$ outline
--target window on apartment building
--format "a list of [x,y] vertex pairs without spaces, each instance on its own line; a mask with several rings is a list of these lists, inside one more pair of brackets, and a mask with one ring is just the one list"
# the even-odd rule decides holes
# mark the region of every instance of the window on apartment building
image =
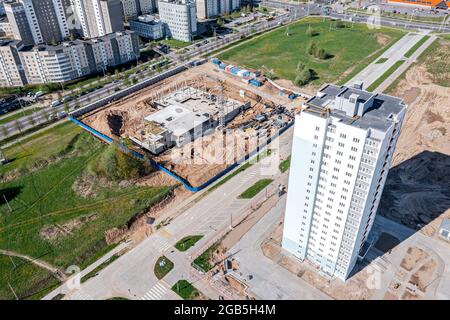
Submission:
[[346,134],[341,133],[340,136],[340,137],[345,139],[346,138]]
[[353,142],[358,143],[359,143],[360,140],[357,138],[353,138]]
[[340,142],[338,144],[339,147],[343,147],[346,145],[344,143]]
[[320,131],[320,127],[316,126],[315,129],[316,131]]

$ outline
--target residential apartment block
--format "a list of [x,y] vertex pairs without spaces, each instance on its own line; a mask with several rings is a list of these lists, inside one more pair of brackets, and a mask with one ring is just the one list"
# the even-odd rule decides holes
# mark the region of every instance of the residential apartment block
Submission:
[[319,91],[316,96],[306,101],[300,114],[296,116],[292,154],[282,246],[301,260],[307,260],[321,268],[326,273],[344,280],[350,276],[362,247],[368,238],[375,217],[405,113],[406,107],[401,100],[387,95],[370,93],[357,87],[327,85]]
[[97,72],[103,72],[108,68],[132,61],[137,60],[139,56],[139,40],[137,34],[131,31],[124,31],[106,35],[97,39],[68,41],[55,46],[44,45],[28,46],[19,41],[5,41],[0,44],[0,84],[5,87],[20,86],[27,84],[54,83],[61,83]]
[[241,0],[196,0],[197,12],[197,17],[200,19],[207,19],[215,17],[226,14],[239,9],[241,4]]
[[156,0],[121,0],[123,9],[124,16],[128,19],[132,19],[142,15],[150,14],[155,12],[157,8],[156,4]]
[[160,0],[158,3],[159,16],[162,23],[164,24],[166,36],[170,37],[177,40],[188,42],[192,41],[197,32],[196,6],[195,1],[189,0]]
[[19,0],[16,2],[5,3],[5,11],[15,39],[22,40],[24,44],[28,45],[37,44],[49,44],[55,42],[59,42],[69,37],[70,33],[69,26],[67,22],[67,10],[70,5],[69,0]]
[[70,0],[76,19],[80,25],[80,33],[85,38],[94,38],[101,37],[108,34],[124,30],[123,20],[124,20],[121,0]]

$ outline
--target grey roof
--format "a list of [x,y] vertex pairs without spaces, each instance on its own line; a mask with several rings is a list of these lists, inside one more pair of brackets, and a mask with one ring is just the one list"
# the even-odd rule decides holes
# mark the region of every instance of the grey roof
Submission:
[[440,227],[440,229],[444,229],[450,231],[450,219],[444,219],[441,224]]
[[[343,121],[350,125],[364,129],[371,128],[386,132],[392,123],[391,117],[400,113],[406,107],[401,99],[383,94],[378,94],[355,88],[343,86],[339,86],[328,84],[319,91],[319,95],[311,98],[306,102],[307,109],[302,112],[309,112],[318,116],[324,117],[331,115],[339,118]],[[337,96],[347,99],[353,94],[358,95],[358,102],[364,103],[373,97],[373,103],[361,117],[356,116],[352,117],[345,114],[345,112],[333,108],[333,102]]]

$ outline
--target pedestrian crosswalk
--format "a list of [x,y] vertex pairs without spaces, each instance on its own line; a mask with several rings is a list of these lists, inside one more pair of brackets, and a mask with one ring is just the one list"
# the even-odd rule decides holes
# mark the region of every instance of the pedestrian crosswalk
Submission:
[[154,238],[152,243],[154,248],[156,249],[160,252],[163,252],[169,249],[172,245],[165,239],[161,237],[156,237]]
[[168,289],[160,282],[159,282],[153,286],[141,299],[142,300],[161,300],[161,299],[167,291]]
[[78,290],[68,296],[69,299],[72,300],[93,300],[91,296],[90,295],[86,293],[81,290]]

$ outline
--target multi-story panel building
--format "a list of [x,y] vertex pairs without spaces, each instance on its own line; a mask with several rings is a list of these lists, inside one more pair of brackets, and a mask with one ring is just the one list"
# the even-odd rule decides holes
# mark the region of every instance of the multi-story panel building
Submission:
[[137,0],[138,5],[139,9],[138,8],[139,14],[148,14],[156,12],[156,11],[158,8],[158,1],[156,0]]
[[306,102],[300,114],[296,116],[285,220],[282,246],[301,260],[306,259],[319,267],[328,274],[346,281],[356,263],[361,248],[366,241],[374,220],[404,116],[407,108],[400,99],[381,94],[375,94],[356,88],[327,85],[319,91],[317,95]]
[[55,46],[43,45],[25,46],[19,41],[5,41],[0,44],[0,85],[5,87],[22,86],[26,84],[55,83],[61,83],[94,73],[105,71],[110,67],[137,60],[140,53],[138,35],[131,31],[116,32],[102,37],[85,41],[81,40],[68,41]]
[[30,45],[34,44],[34,38],[31,32],[31,30],[25,10],[24,6],[20,3],[15,2],[13,3],[5,3],[5,10],[14,38],[22,41],[24,45]]
[[20,60],[19,51],[23,46],[22,42],[17,40],[2,40],[0,43],[0,87],[20,87],[26,84],[26,79]]
[[66,15],[69,4],[69,0],[18,0],[18,2],[6,3],[5,10],[12,28],[15,39],[22,40],[26,45],[33,44],[48,44],[61,41],[70,36],[70,31],[67,23],[67,19]]
[[31,84],[48,83],[60,83],[88,75],[92,72],[93,60],[87,53],[87,45],[83,41],[75,40],[76,41],[66,42],[57,46],[50,46],[42,45],[26,48],[20,52],[22,64],[26,74],[27,82]]
[[0,17],[0,37],[11,38],[15,37],[14,36],[11,26],[7,18],[7,17],[3,16],[5,17]]
[[139,14],[139,9],[137,0],[121,0],[124,16],[127,19],[136,18]]
[[192,41],[197,32],[196,5],[194,1],[190,0],[160,0],[158,3],[159,16],[162,23],[164,24],[166,36],[170,37],[177,40],[188,42]]
[[239,0],[196,0],[197,12],[197,17],[200,19],[207,19],[215,17],[226,14],[239,9],[241,4]]
[[123,19],[124,21],[122,4],[120,0],[70,0],[77,21],[80,23],[82,36],[85,38],[95,38],[103,36],[107,34],[124,30]]

